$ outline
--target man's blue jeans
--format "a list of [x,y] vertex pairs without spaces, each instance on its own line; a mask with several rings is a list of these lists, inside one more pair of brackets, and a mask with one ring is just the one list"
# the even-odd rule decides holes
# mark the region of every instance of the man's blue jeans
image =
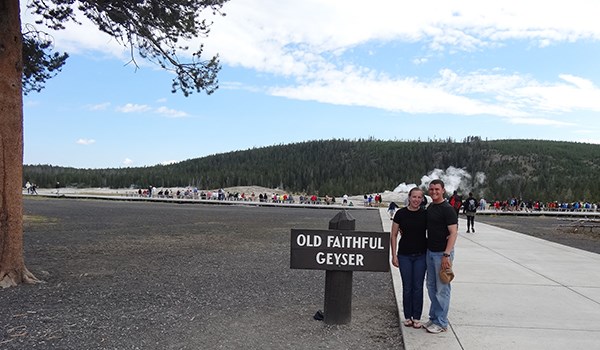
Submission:
[[[429,319],[438,325],[444,328],[448,328],[448,316],[451,292],[451,284],[444,284],[440,279],[439,275],[441,268],[442,257],[444,252],[432,252],[428,250],[426,259],[427,269],[427,283],[428,293],[431,303],[429,313]],[[454,255],[453,250],[450,254],[450,260],[453,261]]]
[[399,268],[402,281],[403,293],[403,310],[405,319],[409,319],[420,320],[422,314],[424,290],[424,281],[426,269],[426,254],[417,254],[413,255],[398,255]]

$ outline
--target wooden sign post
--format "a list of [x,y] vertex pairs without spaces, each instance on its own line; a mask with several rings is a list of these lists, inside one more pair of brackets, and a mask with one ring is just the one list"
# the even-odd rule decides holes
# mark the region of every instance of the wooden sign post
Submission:
[[290,265],[291,269],[313,269],[326,270],[326,275],[324,309],[324,321],[328,324],[348,324],[351,320],[352,286],[353,271],[389,272],[389,233],[381,232],[369,232],[355,231],[355,219],[346,211],[342,211],[329,221],[329,230],[313,230],[291,229],[291,244]]

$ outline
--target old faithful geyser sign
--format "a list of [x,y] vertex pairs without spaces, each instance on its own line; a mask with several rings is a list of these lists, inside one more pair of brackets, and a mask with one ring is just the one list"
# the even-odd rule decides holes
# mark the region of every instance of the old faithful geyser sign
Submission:
[[369,232],[338,230],[317,230],[291,229],[291,247],[290,268],[295,269],[309,269],[355,271],[370,271],[385,272],[389,271],[389,234],[384,232]]

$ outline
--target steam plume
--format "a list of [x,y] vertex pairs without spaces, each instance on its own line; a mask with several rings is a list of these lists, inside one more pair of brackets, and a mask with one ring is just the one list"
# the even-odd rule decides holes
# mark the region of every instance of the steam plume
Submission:
[[447,193],[451,193],[456,190],[462,193],[466,193],[471,192],[480,187],[485,183],[486,177],[483,172],[477,172],[474,177],[464,169],[451,166],[444,170],[436,168],[422,177],[420,185],[401,183],[394,190],[394,192],[407,193],[412,187],[418,187],[426,189],[431,181],[435,179],[440,179],[444,182],[446,191]]

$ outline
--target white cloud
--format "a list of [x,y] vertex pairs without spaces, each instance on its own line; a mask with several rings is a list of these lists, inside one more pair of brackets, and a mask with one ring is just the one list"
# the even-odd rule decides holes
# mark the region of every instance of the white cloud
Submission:
[[[371,41],[386,42],[396,41],[409,43],[426,42],[434,50],[469,50],[501,44],[509,40],[525,40],[545,46],[560,42],[572,42],[583,39],[600,40],[600,28],[597,24],[597,4],[588,0],[571,0],[566,7],[563,2],[545,2],[542,6],[536,1],[527,2],[512,0],[493,2],[473,0],[451,1],[402,2],[395,0],[382,0],[369,5],[357,0],[238,0],[227,2],[224,7],[225,17],[213,16],[206,10],[203,15],[214,22],[209,38],[200,37],[190,45],[194,48],[205,42],[206,55],[220,53],[223,63],[281,74],[305,74],[307,68],[323,59],[322,53],[339,53]],[[101,32],[85,16],[77,15],[82,25],[67,23],[67,29],[50,33],[55,40],[56,50],[73,53],[100,52],[126,60],[130,59],[129,51],[111,37]],[[22,23],[34,23],[36,18],[30,14],[22,1]]]
[[180,118],[189,116],[187,112],[171,109],[164,106],[158,107],[160,108],[155,109],[155,113],[171,118]]
[[427,63],[429,60],[428,58],[424,57],[417,57],[419,58],[415,58],[411,61],[416,65],[419,65]]
[[515,99],[519,96],[528,99],[530,104],[540,111],[552,112],[556,113],[561,112],[570,112],[578,110],[586,110],[600,112],[600,89],[587,79],[570,75],[561,75],[560,78],[566,82],[549,83],[544,84],[535,82],[522,86],[517,86],[512,95]]
[[548,126],[571,126],[576,124],[565,122],[544,118],[535,118],[531,117],[529,118],[510,118],[508,119],[511,124],[529,125]]
[[127,103],[127,104],[120,106],[116,107],[116,111],[124,113],[137,113],[150,112],[164,116],[170,118],[179,118],[188,117],[189,115],[187,112],[179,110],[169,108],[165,106],[161,106],[156,108],[146,104]]
[[488,114],[505,116],[510,115],[523,115],[519,111],[507,108],[500,105],[487,104],[471,98],[457,94],[442,86],[436,86],[438,82],[422,82],[415,78],[410,78],[398,80],[382,80],[350,74],[340,74],[338,79],[314,82],[297,87],[276,88],[272,90],[272,95],[304,100],[313,100],[333,104],[363,106],[383,109],[395,112],[432,114],[437,113],[444,113],[468,115],[475,115]]
[[76,143],[82,145],[91,145],[97,142],[93,139],[89,139],[81,138],[77,140]]
[[[392,0],[380,1],[368,7],[358,0],[306,0],[302,1],[250,0],[239,0],[225,3],[225,17],[213,16],[207,10],[204,15],[214,22],[209,38],[198,37],[189,47],[194,48],[204,42],[207,57],[218,52],[223,63],[286,76],[304,77],[327,63],[331,54],[339,56],[350,49],[368,42],[385,42],[424,43],[434,50],[471,50],[500,44],[511,39],[535,41],[541,46],[561,41],[571,42],[582,39],[600,40],[600,29],[596,24],[596,11],[592,11],[593,3],[580,0],[570,1],[568,7],[561,3],[530,4],[515,0],[496,3],[476,1],[449,2],[445,0],[409,3]],[[67,30],[51,32],[57,50],[72,53],[104,52],[108,56],[117,57],[125,61],[130,59],[130,52],[114,39],[98,30],[86,17],[79,15],[78,19],[82,24],[67,23]],[[23,7],[23,23],[33,23],[36,19]]]
[[21,1],[21,20],[24,25],[34,25],[38,30],[42,30],[48,33],[53,38],[54,48],[58,51],[65,51],[71,54],[85,54],[90,52],[99,53],[103,53],[108,57],[115,57],[125,59],[129,56],[129,51],[122,45],[109,35],[98,30],[97,26],[90,21],[87,17],[76,11],[76,18],[81,24],[70,22],[64,23],[66,29],[57,31],[49,30],[42,25],[34,24],[38,17],[32,15],[26,7],[28,1]]
[[253,92],[259,92],[263,90],[262,88],[241,83],[241,82],[226,81],[224,82],[219,84],[219,89],[228,90],[243,90]]
[[[577,0],[566,6],[560,3],[532,4],[514,0],[495,3],[476,1],[429,1],[424,3],[389,1],[379,1],[374,7],[351,1],[271,1],[260,7],[254,0],[239,0],[225,5],[227,17],[216,20],[206,45],[221,54],[222,62],[234,66],[240,66],[293,79],[287,86],[272,87],[269,91],[276,96],[334,104],[364,106],[405,113],[447,113],[461,115],[490,115],[505,118],[512,123],[543,125],[565,125],[569,124],[538,116],[542,114],[553,114],[582,109],[600,110],[600,91],[584,78],[565,74],[550,82],[537,80],[525,74],[487,71],[457,72],[447,69],[440,71],[439,77],[393,76],[355,65],[344,53],[367,42],[421,43],[434,52],[471,51],[500,46],[511,40],[527,41],[538,47],[580,40],[600,40],[600,27],[596,26],[595,5]],[[426,55],[412,60],[415,65],[427,64],[430,59]],[[262,10],[267,5],[269,12]]]
[[120,107],[119,105],[116,109],[116,110],[123,113],[133,113],[146,112],[151,110],[152,109],[150,106],[146,105],[132,104],[134,103],[128,103]]
[[92,111],[99,111],[108,109],[108,106],[109,108],[111,104],[110,102],[107,102],[103,103],[92,105],[87,106],[88,109]]
[[[526,2],[514,0],[491,2],[477,0],[409,2],[382,0],[369,5],[357,0],[236,0],[224,4],[225,17],[206,15],[215,22],[208,38],[200,37],[189,44],[193,48],[205,43],[206,57],[219,52],[222,63],[233,67],[241,67],[287,79],[287,85],[266,89],[276,96],[342,105],[371,107],[402,113],[446,113],[460,115],[490,115],[503,118],[515,124],[553,125],[558,126],[571,124],[554,120],[552,116],[580,110],[600,111],[600,89],[588,79],[566,72],[551,81],[543,81],[521,73],[473,70],[459,71],[444,68],[435,77],[381,72],[362,66],[347,53],[368,43],[418,44],[424,49],[412,61],[413,65],[426,66],[434,55],[448,55],[458,51],[474,52],[518,41],[537,48],[583,40],[600,41],[600,28],[597,24],[598,4],[588,0],[570,0],[567,7],[563,2]],[[100,32],[86,18],[80,18],[84,26],[69,25],[69,29],[53,34],[57,49],[75,53],[98,52],[128,60],[129,54],[115,40]],[[172,118],[187,117],[187,113],[162,106],[158,108],[129,103],[116,109],[124,113],[151,111]],[[224,89],[258,89],[224,82]],[[24,21],[33,22],[31,16],[24,12]]]
[[482,1],[451,1],[403,2],[392,0],[380,1],[368,6],[359,1],[332,0],[278,1],[237,0],[226,4],[224,10],[228,15],[223,18],[216,18],[209,38],[201,40],[207,43],[207,49],[221,53],[222,61],[228,64],[281,74],[299,74],[314,62],[318,62],[324,53],[339,53],[370,41],[388,42],[395,41],[410,43],[419,42],[428,43],[432,50],[470,50],[499,45],[508,40],[528,40],[540,46],[561,42],[571,42],[583,39],[600,40],[600,29],[597,25],[597,4],[581,0],[570,1],[568,7],[559,2],[548,2],[541,6],[536,2],[526,2],[511,0],[493,3]]
[[125,158],[122,163],[125,166],[130,166],[135,162],[129,158]]
[[543,84],[529,77],[514,74],[504,75],[493,72],[475,72],[462,75],[450,70],[446,69],[439,72],[439,76],[433,80],[425,81],[417,77],[398,79],[383,78],[367,72],[353,71],[328,71],[321,74],[321,79],[297,86],[282,87],[271,89],[273,95],[302,100],[312,100],[327,103],[343,105],[356,105],[383,109],[395,112],[414,113],[445,113],[461,115],[490,115],[508,118],[512,123],[521,124],[550,125],[572,125],[572,124],[535,116],[541,113],[581,110],[600,111],[600,90],[587,80],[571,76],[560,76],[569,83],[576,82],[578,85],[561,83]]
[[176,160],[168,160],[160,162],[161,165],[168,165],[173,164],[179,162]]
[[572,84],[578,88],[587,90],[591,90],[596,89],[596,86],[589,80],[579,77],[568,74],[561,74],[563,75],[558,76],[565,81]]

